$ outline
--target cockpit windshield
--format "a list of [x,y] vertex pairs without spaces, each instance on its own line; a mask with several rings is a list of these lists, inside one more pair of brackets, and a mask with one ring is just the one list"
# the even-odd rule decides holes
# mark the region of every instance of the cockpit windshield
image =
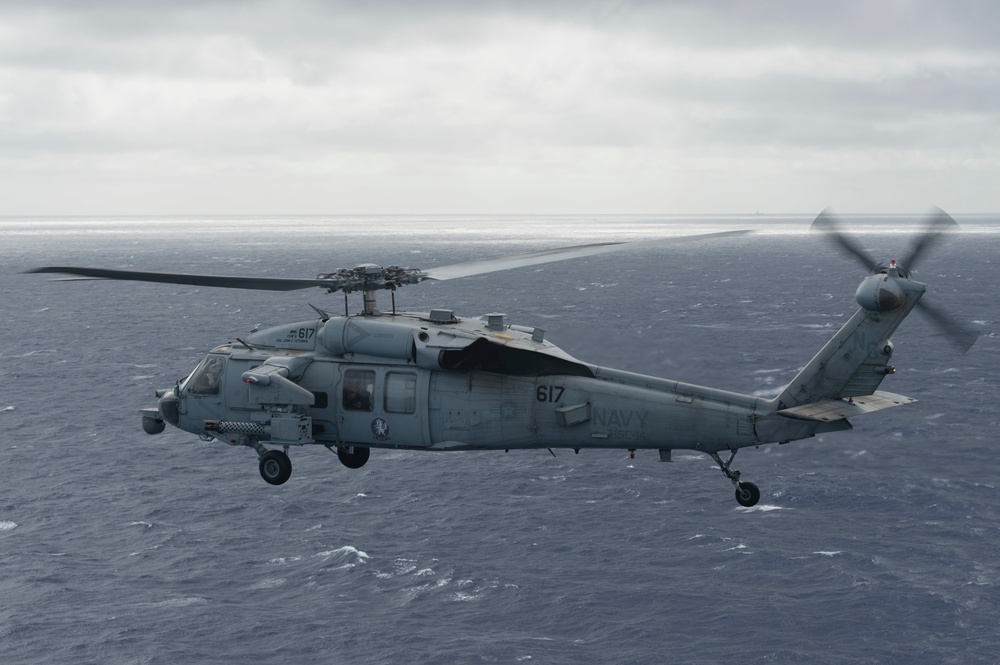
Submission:
[[187,382],[189,393],[197,395],[218,395],[220,390],[220,383],[225,363],[224,357],[214,356],[208,356],[195,370]]

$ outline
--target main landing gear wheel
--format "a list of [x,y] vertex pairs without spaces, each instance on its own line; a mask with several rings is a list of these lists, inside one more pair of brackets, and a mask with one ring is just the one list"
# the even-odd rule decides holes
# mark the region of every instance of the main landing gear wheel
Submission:
[[738,483],[735,493],[736,499],[739,504],[745,507],[751,507],[757,504],[760,498],[760,492],[758,488],[755,484],[748,482]]
[[343,446],[339,446],[336,451],[338,458],[343,465],[354,470],[360,468],[366,464],[370,457],[370,447]]
[[284,452],[277,450],[269,450],[260,456],[259,468],[262,478],[267,482],[273,485],[280,485],[286,482],[290,477],[292,470],[290,459]]
[[732,450],[728,461],[723,461],[717,452],[712,452],[708,453],[718,465],[722,471],[733,483],[736,489],[735,494],[737,502],[742,506],[747,507],[751,507],[757,504],[760,498],[760,491],[756,485],[750,482],[740,482],[740,471],[733,469],[731,465],[735,457],[737,450]]

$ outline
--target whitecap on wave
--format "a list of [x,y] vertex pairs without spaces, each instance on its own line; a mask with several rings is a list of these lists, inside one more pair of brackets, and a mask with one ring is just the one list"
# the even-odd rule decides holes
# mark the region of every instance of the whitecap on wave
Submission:
[[767,512],[783,510],[788,510],[787,507],[769,504],[759,504],[751,507],[746,507],[738,506],[736,509],[742,512]]
[[274,558],[268,561],[269,564],[278,565],[283,565],[290,562],[295,562],[300,561],[303,557],[295,556],[290,557],[280,557]]
[[17,527],[17,523],[10,521],[0,521],[0,531],[9,531]]
[[363,563],[369,560],[370,556],[365,552],[358,549],[352,546],[347,545],[334,550],[323,551],[316,554],[315,556],[319,556],[327,558],[339,555],[344,556],[355,556],[358,562]]

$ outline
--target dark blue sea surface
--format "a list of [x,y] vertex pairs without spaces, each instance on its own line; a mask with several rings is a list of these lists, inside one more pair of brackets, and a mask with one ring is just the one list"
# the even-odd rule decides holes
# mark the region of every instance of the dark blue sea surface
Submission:
[[[451,308],[464,317],[504,311],[509,322],[540,326],[565,351],[589,362],[737,391],[774,395],[857,308],[852,295],[864,272],[807,231],[810,218],[802,217],[471,217],[127,218],[0,219],[0,652],[4,663],[899,663],[995,663],[1000,649],[1000,465],[997,460],[1000,298],[1000,217],[956,216],[964,231],[927,255],[914,277],[928,284],[927,299],[983,333],[965,356],[954,350],[918,311],[894,335],[896,373],[881,388],[918,398],[918,403],[856,418],[853,431],[741,451],[734,464],[763,491],[756,508],[739,508],[730,484],[706,455],[684,452],[661,464],[655,452],[563,451],[427,453],[375,450],[364,468],[350,471],[321,446],[292,450],[293,478],[277,488],[259,478],[255,454],[171,429],[153,438],[143,433],[138,409],[155,405],[154,389],[170,387],[216,345],[264,326],[311,318],[310,303],[339,314],[344,298],[312,290],[287,294],[106,281],[57,282],[21,271],[40,265],[92,265],[115,268],[302,277],[368,262],[427,267],[559,245],[749,228],[763,231],[750,237],[631,251],[400,289],[395,298],[402,309]],[[851,217],[865,247],[886,260],[904,255],[915,227],[910,217]]]

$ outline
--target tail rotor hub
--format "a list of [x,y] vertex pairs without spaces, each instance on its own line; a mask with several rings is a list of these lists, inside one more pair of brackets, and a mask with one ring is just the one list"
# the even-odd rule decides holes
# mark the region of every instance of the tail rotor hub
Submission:
[[[843,231],[841,225],[829,208],[814,219],[811,229],[825,233],[834,247],[844,255],[857,261],[870,271],[870,276],[863,281],[856,293],[857,302],[863,309],[873,312],[885,312],[907,305],[913,284],[910,280],[910,272],[932,247],[942,241],[945,236],[959,228],[958,223],[942,210],[936,209],[925,223],[922,231],[913,240],[909,249],[900,262],[892,259],[887,266],[876,261],[856,238]],[[979,335],[977,331],[919,299],[915,304],[945,336],[963,353],[974,344]]]

